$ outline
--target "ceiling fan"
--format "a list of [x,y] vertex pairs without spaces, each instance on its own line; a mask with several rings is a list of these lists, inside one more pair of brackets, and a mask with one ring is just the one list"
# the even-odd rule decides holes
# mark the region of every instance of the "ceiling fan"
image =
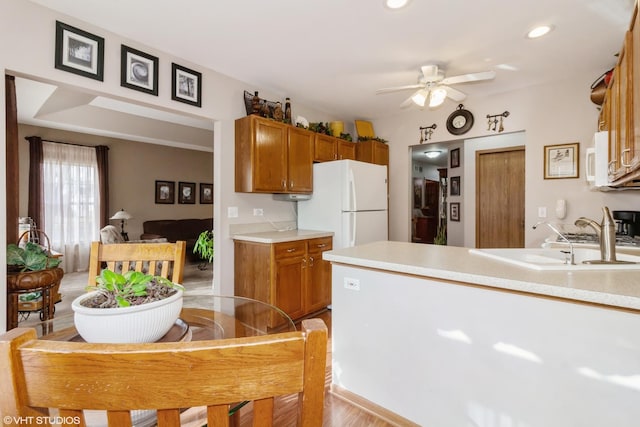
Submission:
[[453,88],[449,85],[493,79],[495,76],[495,71],[489,71],[465,74],[445,78],[443,71],[439,69],[437,65],[425,65],[421,67],[422,75],[419,79],[417,84],[387,88],[377,90],[376,94],[386,93],[414,89],[419,89],[400,105],[405,108],[412,102],[421,107],[423,107],[428,100],[429,107],[436,107],[442,104],[447,96],[457,102],[464,100],[466,96],[464,93]]

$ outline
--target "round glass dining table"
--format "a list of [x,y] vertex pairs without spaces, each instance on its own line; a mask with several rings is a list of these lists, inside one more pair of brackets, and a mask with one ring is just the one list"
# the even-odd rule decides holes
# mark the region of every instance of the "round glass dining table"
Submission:
[[[296,330],[295,324],[287,314],[275,306],[253,299],[235,296],[226,296],[198,293],[191,294],[187,291],[183,298],[183,307],[180,316],[170,331],[157,342],[171,342],[205,340],[233,338],[264,335],[292,331]],[[74,315],[71,311],[28,326],[35,328],[39,337],[46,339],[64,341],[83,341],[74,326]]]

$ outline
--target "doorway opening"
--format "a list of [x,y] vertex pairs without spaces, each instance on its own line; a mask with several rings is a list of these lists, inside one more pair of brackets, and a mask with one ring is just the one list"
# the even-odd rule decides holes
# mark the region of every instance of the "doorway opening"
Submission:
[[[445,243],[434,238],[434,243],[473,248],[486,244],[497,245],[509,245],[503,247],[517,247],[524,244],[524,166],[526,133],[522,131],[458,140],[410,146],[411,159],[410,198],[409,220],[411,241],[422,243],[433,243],[419,237],[425,227],[419,227],[418,223],[426,223],[426,219],[417,219],[425,216],[430,210],[425,211],[430,186],[434,185],[427,181],[440,181],[440,195],[439,199],[440,223],[438,229],[446,233]],[[504,166],[494,164],[488,167],[483,176],[479,176],[477,170],[480,165],[477,153],[506,152],[518,152],[511,154],[520,157],[517,162]],[[503,216],[501,226],[486,220],[486,212],[478,213],[481,207],[496,208]],[[502,231],[505,223],[509,225],[508,237],[514,241],[489,243],[486,237],[492,233],[506,237]],[[494,207],[496,192],[504,195],[505,204],[500,208]],[[434,159],[427,159],[425,151],[438,151],[442,153]],[[489,177],[492,172],[495,176],[492,182]],[[514,174],[518,176],[518,180],[510,179]]]

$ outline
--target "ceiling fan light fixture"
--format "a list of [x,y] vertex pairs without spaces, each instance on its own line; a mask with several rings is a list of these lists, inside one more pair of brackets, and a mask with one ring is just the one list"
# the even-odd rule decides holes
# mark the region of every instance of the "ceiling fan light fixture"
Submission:
[[400,9],[404,7],[408,4],[410,0],[384,0],[384,4],[388,9],[395,10]]
[[532,39],[538,38],[543,36],[549,33],[553,28],[552,26],[548,25],[543,25],[534,28],[527,33],[527,38]]
[[432,90],[430,95],[429,106],[430,107],[436,107],[442,104],[446,98],[447,94],[446,90],[442,88],[437,88],[433,90]]
[[438,157],[441,153],[441,151],[439,150],[431,150],[429,151],[425,151],[424,153],[426,157],[432,159]]
[[424,106],[429,93],[426,89],[421,89],[413,94],[410,99],[417,105],[421,107],[423,107]]

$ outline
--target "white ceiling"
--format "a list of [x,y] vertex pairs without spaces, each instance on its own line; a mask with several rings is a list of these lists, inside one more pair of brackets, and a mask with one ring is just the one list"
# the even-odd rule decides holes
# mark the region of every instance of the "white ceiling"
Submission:
[[[385,9],[382,0],[327,0],[312,2],[308,0],[238,0],[232,1],[190,0],[31,0],[41,5],[109,30],[124,37],[247,82],[247,90],[267,90],[347,120],[360,119],[374,120],[379,117],[404,114],[399,106],[412,92],[375,95],[376,89],[416,83],[422,64],[438,64],[448,76],[495,69],[497,75],[493,81],[462,84],[454,86],[471,97],[484,96],[542,83],[577,73],[592,72],[594,78],[613,66],[631,17],[634,0],[412,0],[404,10],[396,11]],[[543,22],[555,27],[548,36],[535,40],[525,39],[527,30]],[[454,108],[454,102],[448,99],[441,108]]]

